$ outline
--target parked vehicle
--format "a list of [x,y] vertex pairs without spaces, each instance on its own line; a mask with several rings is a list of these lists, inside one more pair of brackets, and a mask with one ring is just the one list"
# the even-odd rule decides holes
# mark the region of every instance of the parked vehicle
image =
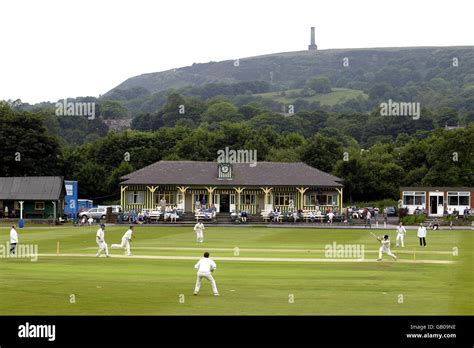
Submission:
[[96,220],[99,219],[105,219],[106,215],[106,209],[104,208],[92,208],[90,209],[79,213],[79,217],[81,218],[84,216],[86,216],[86,218],[90,218],[91,217]]
[[386,206],[387,212],[387,216],[396,216],[398,215],[397,210],[396,208],[392,206],[388,206],[387,208]]

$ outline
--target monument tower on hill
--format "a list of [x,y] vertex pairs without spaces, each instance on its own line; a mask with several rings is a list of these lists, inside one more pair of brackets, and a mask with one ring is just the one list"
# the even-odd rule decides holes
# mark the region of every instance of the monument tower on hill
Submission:
[[311,42],[309,46],[308,45],[308,50],[317,50],[317,45],[315,43],[315,27],[311,27]]

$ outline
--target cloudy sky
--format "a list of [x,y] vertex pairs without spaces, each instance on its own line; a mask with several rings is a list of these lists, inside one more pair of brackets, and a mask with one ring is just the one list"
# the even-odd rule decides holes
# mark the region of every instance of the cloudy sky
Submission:
[[190,65],[195,62],[217,61],[280,52],[305,50],[309,44],[310,26],[316,26],[316,41],[320,49],[368,47],[435,46],[474,45],[474,32],[472,18],[474,11],[474,1],[401,0],[138,0],[3,0],[0,4],[0,99],[20,99],[24,102],[56,101],[60,98],[82,96],[99,96],[131,76]]

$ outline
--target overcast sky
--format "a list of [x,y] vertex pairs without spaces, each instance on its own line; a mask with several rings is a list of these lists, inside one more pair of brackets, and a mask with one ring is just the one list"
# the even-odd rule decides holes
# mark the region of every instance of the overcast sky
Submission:
[[402,0],[324,0],[100,0],[2,0],[0,4],[0,99],[20,99],[24,102],[56,101],[60,98],[82,96],[100,96],[131,76],[190,65],[195,62],[217,61],[280,52],[306,50],[309,43],[311,26],[316,26],[316,42],[319,49],[368,47],[435,46],[474,45],[473,17],[474,1]]

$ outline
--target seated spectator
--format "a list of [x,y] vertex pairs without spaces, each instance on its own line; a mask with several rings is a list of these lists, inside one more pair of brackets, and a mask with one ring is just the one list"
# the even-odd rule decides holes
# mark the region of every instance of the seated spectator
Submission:
[[177,207],[176,206],[171,210],[170,217],[171,222],[177,222],[177,220],[179,216],[177,211]]
[[248,214],[246,211],[242,211],[241,214],[241,221],[243,222],[247,222]]
[[295,210],[294,212],[293,210],[292,217],[295,223],[296,221],[297,223],[298,217],[298,212]]
[[310,211],[309,216],[310,221],[313,222],[315,221],[316,213],[314,211]]
[[452,215],[457,218],[459,214],[459,210],[458,212],[456,208],[454,208]]
[[281,216],[280,211],[279,209],[275,209],[274,214],[274,221],[276,222],[280,222],[280,220]]
[[328,223],[332,224],[333,223],[333,219],[335,214],[331,211],[327,214],[328,218]]

